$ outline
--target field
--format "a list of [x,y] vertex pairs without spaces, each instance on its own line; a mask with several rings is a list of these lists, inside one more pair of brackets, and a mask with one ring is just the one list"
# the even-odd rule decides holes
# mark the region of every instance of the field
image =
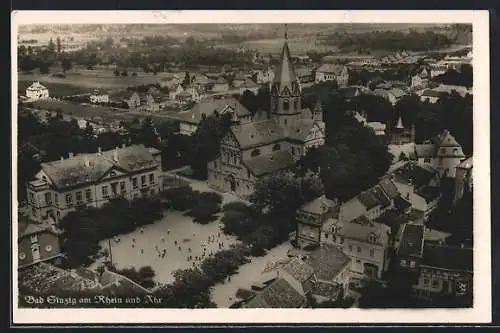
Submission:
[[49,75],[36,73],[32,74],[18,73],[18,91],[24,95],[26,88],[34,81],[39,81],[48,88],[51,96],[58,97],[68,95],[89,93],[91,89],[97,88],[108,89],[122,89],[131,86],[146,84],[158,83],[165,74],[161,73],[155,76],[151,74],[147,74],[138,72],[138,76],[132,76],[129,70],[129,76],[125,77],[118,77],[113,75],[113,69],[90,70],[82,69],[68,71],[65,78],[54,77]]

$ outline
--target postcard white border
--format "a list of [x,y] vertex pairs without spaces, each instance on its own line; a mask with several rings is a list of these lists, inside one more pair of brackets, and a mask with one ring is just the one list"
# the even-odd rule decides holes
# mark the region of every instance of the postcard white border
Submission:
[[[17,94],[17,26],[23,24],[74,24],[149,23],[172,24],[199,23],[386,23],[473,23],[474,119],[474,233],[475,237],[474,262],[474,307],[470,309],[407,309],[403,310],[389,309],[372,310],[352,309],[206,309],[198,310],[172,309],[123,309],[19,309],[17,297],[17,242],[12,241],[13,283],[13,324],[87,324],[124,323],[144,324],[211,323],[384,323],[392,324],[403,323],[484,323],[491,322],[490,166],[489,114],[490,110],[489,87],[489,14],[487,10],[475,11],[426,11],[271,11],[177,11],[13,11],[12,16],[12,157],[12,212],[17,212],[17,188],[15,184],[17,157]],[[17,214],[13,214],[12,236],[17,235]]]

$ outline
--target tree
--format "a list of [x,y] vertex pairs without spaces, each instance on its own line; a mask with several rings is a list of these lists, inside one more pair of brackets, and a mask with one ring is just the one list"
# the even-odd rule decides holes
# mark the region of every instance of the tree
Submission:
[[56,39],[56,43],[57,53],[60,54],[62,50],[61,41],[60,37],[58,36]]
[[66,73],[66,71],[71,69],[72,67],[72,65],[71,60],[67,59],[68,58],[63,58],[61,62],[61,66],[63,70],[64,73]]
[[259,107],[258,102],[256,95],[252,92],[246,89],[240,97],[239,102],[252,113],[252,114],[256,112],[258,108]]

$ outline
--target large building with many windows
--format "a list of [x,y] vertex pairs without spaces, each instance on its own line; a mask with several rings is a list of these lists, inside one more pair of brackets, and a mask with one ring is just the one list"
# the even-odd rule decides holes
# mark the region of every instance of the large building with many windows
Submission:
[[112,150],[104,151],[99,150],[97,153],[76,155],[70,154],[68,158],[41,164],[41,170],[36,174],[35,179],[27,183],[27,195],[29,207],[29,217],[36,221],[46,221],[52,224],[57,223],[68,213],[79,207],[100,207],[114,197],[124,197],[130,200],[138,197],[153,195],[159,192],[161,188],[161,152],[154,148],[147,148],[142,145],[133,145],[127,147],[123,146]]
[[270,91],[270,112],[259,111],[254,114],[238,112],[233,112],[233,123],[228,134],[222,140],[220,153],[216,160],[208,162],[208,183],[216,189],[227,192],[231,192],[240,197],[246,197],[253,192],[255,183],[261,178],[292,166],[309,148],[323,145],[325,138],[325,125],[322,119],[322,107],[315,107],[313,111],[302,107],[302,91],[293,67],[288,45],[286,39],[280,57],[280,65],[272,81]]

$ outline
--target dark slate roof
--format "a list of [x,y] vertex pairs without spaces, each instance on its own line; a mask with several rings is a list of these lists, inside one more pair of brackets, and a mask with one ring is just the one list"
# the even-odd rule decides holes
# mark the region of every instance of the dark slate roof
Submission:
[[326,212],[334,206],[334,202],[326,197],[327,196],[323,195],[305,204],[301,207],[301,211],[302,211],[314,214],[320,215]]
[[256,122],[251,122],[233,126],[230,128],[239,143],[240,148],[245,149],[264,145],[284,139],[284,134],[282,128],[279,127],[274,120],[270,119]]
[[385,193],[380,185],[377,185],[370,190],[370,191],[375,198],[382,207],[387,207],[391,203],[390,199]]
[[[315,122],[313,119],[301,119],[297,121],[293,124],[293,125],[289,127],[286,134],[287,138],[303,142],[306,138],[310,132]],[[304,111],[304,115],[306,115],[308,111]]]
[[415,191],[415,192],[426,200],[426,202],[431,202],[438,198],[441,194],[441,191],[439,187],[437,187],[425,186]]
[[291,59],[289,48],[287,42],[285,42],[282,49],[279,66],[276,72],[273,80],[273,84],[277,85],[280,92],[286,87],[288,87],[291,93],[293,90],[293,86],[297,85],[298,81],[296,76],[294,70]]
[[305,302],[305,298],[296,289],[291,286],[289,282],[282,278],[278,278],[262,291],[253,298],[248,301],[245,306],[247,308],[300,308]]
[[311,252],[303,259],[305,263],[309,264],[314,270],[316,278],[319,280],[328,281],[332,281],[351,260],[351,258],[345,254],[338,248],[331,244],[324,243],[315,250]]
[[379,202],[377,199],[370,190],[361,193],[357,196],[358,200],[364,205],[367,210],[369,210],[381,204]]
[[18,239],[22,239],[23,238],[34,234],[38,234],[44,232],[50,232],[55,234],[55,233],[51,227],[46,223],[37,223],[33,221],[23,221],[19,220],[18,223]]
[[[97,181],[109,171],[112,167],[116,167],[126,172],[132,172],[156,167],[158,164],[149,151],[144,145],[134,145],[123,148],[115,149],[103,152],[100,154],[83,154],[62,160],[44,163],[40,166],[57,188],[62,188]],[[112,159],[116,152],[118,160]],[[88,161],[90,166],[86,166],[86,161]]]
[[255,176],[258,176],[272,173],[289,167],[293,165],[294,161],[292,156],[289,152],[285,151],[277,151],[270,154],[260,156],[245,160],[243,160],[243,164],[247,166]]
[[428,89],[426,89],[422,94],[421,96],[426,97],[432,97],[439,98],[444,94],[442,93],[434,90]]
[[473,250],[470,248],[465,248],[426,244],[423,251],[423,257],[421,263],[423,265],[439,268],[452,270],[473,272]]
[[390,179],[385,178],[379,182],[380,187],[381,187],[384,192],[389,198],[394,199],[400,196],[400,194],[396,186],[392,180]]
[[410,256],[421,257],[424,239],[423,237],[424,231],[424,226],[415,224],[408,223],[404,225],[400,243],[398,251],[398,255],[406,256]]
[[404,182],[408,182],[411,178],[412,183],[416,189],[427,185],[428,185],[435,176],[436,178],[437,172],[429,168],[410,162],[395,171],[394,174],[396,178]]
[[346,238],[352,239],[359,240],[363,242],[367,242],[370,235],[374,235],[376,239],[376,245],[383,245],[387,244],[390,230],[390,227],[384,224],[371,222],[366,216],[363,215],[349,222],[341,221],[336,221],[332,223],[326,224],[324,226],[337,226],[339,229],[338,234]]
[[340,285],[336,283],[330,283],[319,281],[317,281],[314,285],[313,290],[312,288],[311,294],[314,295],[325,297],[331,299],[335,299],[338,294],[340,291]]
[[194,124],[199,124],[202,119],[203,115],[207,116],[211,116],[216,111],[220,114],[224,113],[225,111],[234,110],[237,114],[238,117],[247,116],[251,114],[241,103],[235,99],[223,99],[219,100],[214,100],[201,102],[195,105],[192,109],[174,114],[169,115],[169,117],[186,122]]
[[417,144],[415,148],[416,148],[416,152],[417,156],[422,158],[429,157],[435,157],[437,152],[437,148],[436,145],[432,144],[427,144],[423,143],[425,144]]
[[299,257],[295,257],[287,263],[280,268],[289,274],[299,282],[303,283],[311,278],[314,273],[314,269],[300,258]]

